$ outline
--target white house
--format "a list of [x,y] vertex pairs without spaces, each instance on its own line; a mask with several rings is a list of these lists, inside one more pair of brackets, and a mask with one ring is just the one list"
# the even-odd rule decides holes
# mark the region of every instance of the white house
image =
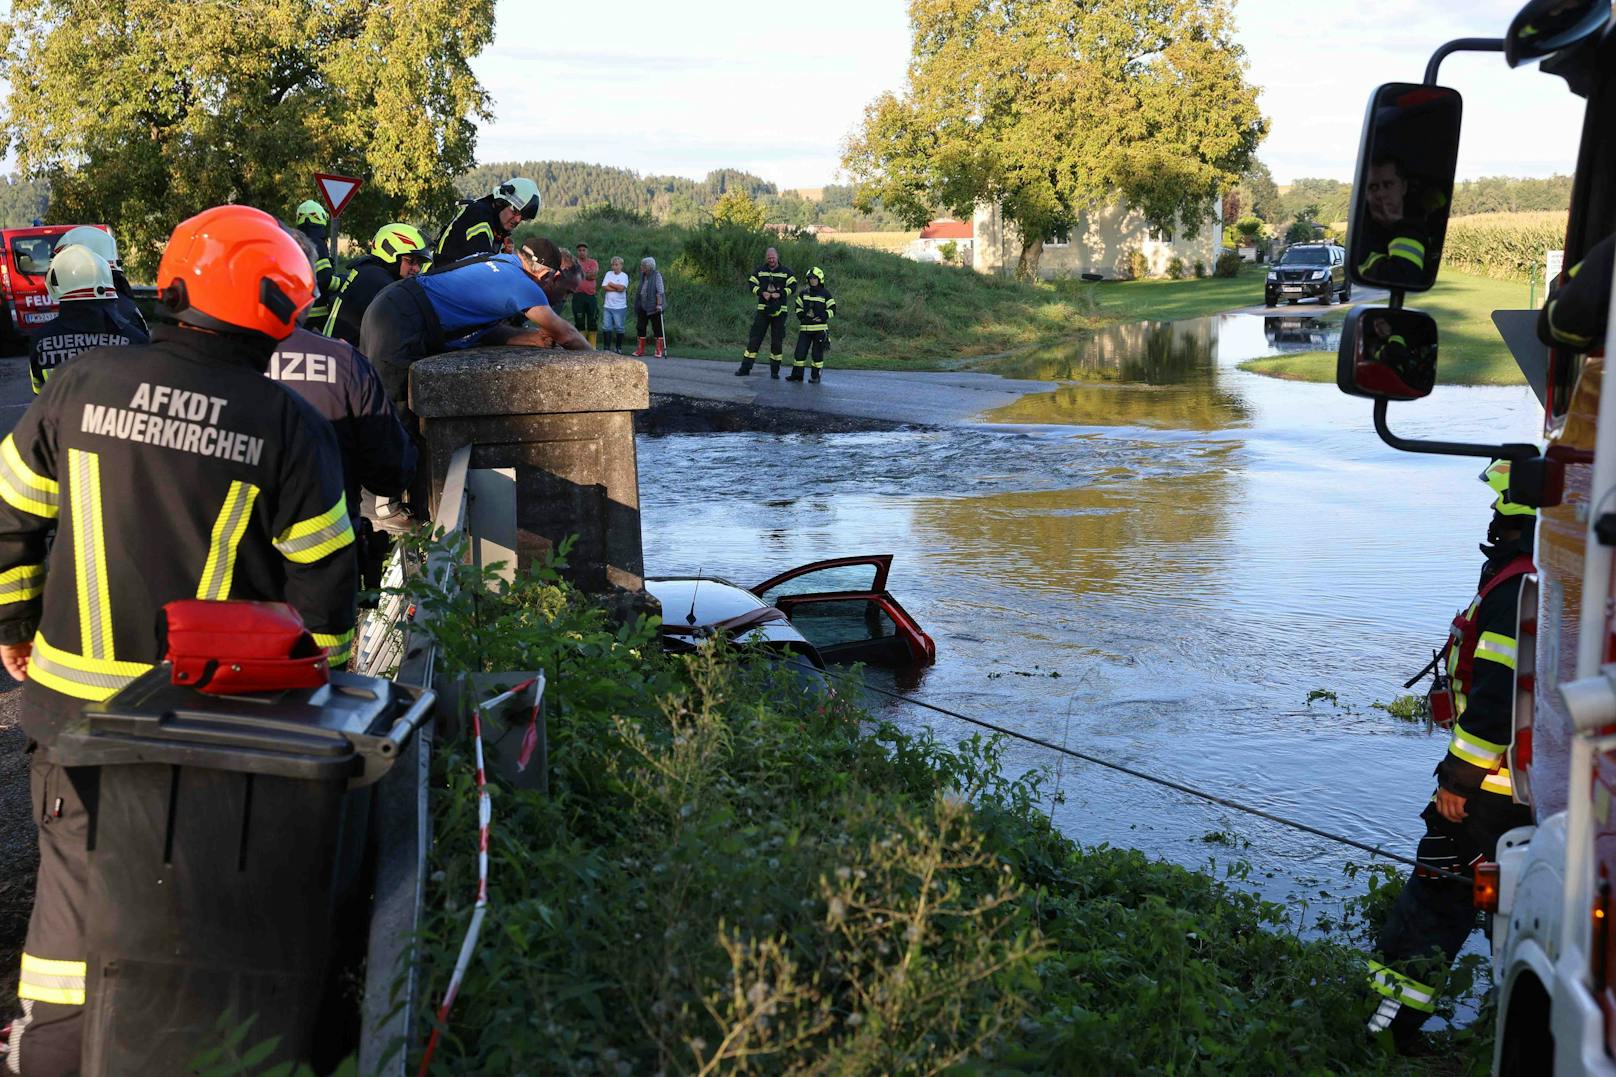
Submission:
[[945,260],[940,249],[946,243],[954,243],[953,262],[966,267],[973,265],[974,235],[974,223],[942,218],[931,222],[920,231],[919,236],[908,244],[904,251],[904,256],[912,260],[924,262],[941,262]]
[[[1221,200],[1213,198],[1208,217],[1195,237],[1162,233],[1148,225],[1139,212],[1115,206],[1092,213],[1082,213],[1066,239],[1046,238],[1039,267],[1039,276],[1045,279],[1092,274],[1113,278],[1130,276],[1133,252],[1140,252],[1145,258],[1147,276],[1165,276],[1172,257],[1181,258],[1186,275],[1192,274],[1198,261],[1209,275],[1222,248]],[[975,268],[982,273],[1014,274],[1023,244],[1017,229],[1003,221],[997,205],[978,205],[971,224]]]

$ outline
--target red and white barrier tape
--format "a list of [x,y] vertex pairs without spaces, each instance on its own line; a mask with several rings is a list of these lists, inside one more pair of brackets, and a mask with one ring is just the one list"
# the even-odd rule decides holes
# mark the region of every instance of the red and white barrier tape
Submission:
[[537,735],[537,718],[544,691],[545,680],[543,672],[483,702],[473,709],[472,717],[478,798],[479,846],[477,895],[468,929],[463,941],[450,981],[437,1013],[437,1025],[431,1034],[418,1071],[419,1077],[425,1077],[472,958],[488,906],[489,844],[491,821],[491,800],[487,791],[481,723],[481,712],[501,705],[530,688],[534,688],[534,702],[527,731],[523,739],[521,766],[525,769],[526,759],[531,751],[529,744]]

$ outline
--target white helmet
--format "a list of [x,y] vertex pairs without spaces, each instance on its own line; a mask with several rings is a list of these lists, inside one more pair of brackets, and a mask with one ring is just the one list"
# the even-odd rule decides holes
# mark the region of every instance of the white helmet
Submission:
[[115,298],[116,294],[110,266],[104,258],[84,244],[73,244],[57,248],[51,259],[46,276],[47,293],[56,302]]
[[81,225],[71,229],[56,240],[55,250],[59,251],[68,246],[79,245],[87,247],[106,261],[111,268],[116,269],[122,268],[118,248],[115,238],[109,231],[93,226]]
[[492,193],[494,199],[505,203],[518,213],[523,220],[531,221],[535,218],[541,207],[541,198],[539,188],[533,180],[523,177],[513,177],[496,187]]

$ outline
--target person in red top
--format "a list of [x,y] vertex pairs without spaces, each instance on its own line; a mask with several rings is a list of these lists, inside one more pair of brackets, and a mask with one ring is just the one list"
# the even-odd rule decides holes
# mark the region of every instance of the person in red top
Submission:
[[596,348],[599,319],[596,295],[599,263],[589,256],[587,244],[580,243],[576,245],[577,263],[581,273],[581,279],[572,296],[574,325],[584,335],[592,348]]

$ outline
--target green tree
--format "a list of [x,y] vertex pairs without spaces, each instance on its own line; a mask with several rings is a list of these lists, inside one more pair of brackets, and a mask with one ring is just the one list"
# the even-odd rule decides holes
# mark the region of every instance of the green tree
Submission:
[[433,220],[446,211],[453,197],[452,178],[473,164],[477,119],[489,117],[488,98],[468,64],[492,39],[495,0],[136,0],[90,7],[73,0],[13,0],[10,19],[0,26],[0,74],[9,84],[0,115],[21,171],[48,176],[52,219],[108,222],[137,271],[153,269],[162,243],[176,222],[215,203],[249,203],[287,218],[297,202],[315,195],[311,172],[322,170],[363,176],[367,184],[344,218],[345,231],[362,235],[389,219]]
[[1320,223],[1320,207],[1316,204],[1308,204],[1298,210],[1294,219],[1286,231],[1285,239],[1287,243],[1303,243],[1319,239],[1324,230]]
[[711,216],[714,223],[720,225],[734,225],[754,232],[761,231],[766,223],[764,207],[744,189],[732,187],[718,198],[713,207]]
[[1267,223],[1272,223],[1280,218],[1280,193],[1267,165],[1253,157],[1250,165],[1241,176],[1236,188],[1240,197],[1241,210],[1244,214],[1256,217]]
[[1156,227],[1193,236],[1207,217],[1211,200],[1247,168],[1267,126],[1256,104],[1256,89],[1245,80],[1243,49],[1233,41],[1233,19],[1228,0],[1093,0],[1080,6],[1061,3],[1006,3],[1001,0],[909,0],[913,55],[903,95],[884,94],[868,106],[862,127],[844,147],[844,165],[858,186],[861,207],[878,200],[912,227],[922,224],[940,209],[969,220],[976,203],[992,202],[1023,237],[1018,274],[1035,276],[1045,237],[1063,232],[1081,211],[1120,201],[1139,210]]
[[[1346,220],[1349,214],[1351,190],[1350,184],[1338,180],[1325,178],[1303,178],[1292,181],[1280,198],[1278,221],[1292,220],[1312,208],[1311,220],[1327,223]],[[1269,223],[1275,223],[1272,217]]]

